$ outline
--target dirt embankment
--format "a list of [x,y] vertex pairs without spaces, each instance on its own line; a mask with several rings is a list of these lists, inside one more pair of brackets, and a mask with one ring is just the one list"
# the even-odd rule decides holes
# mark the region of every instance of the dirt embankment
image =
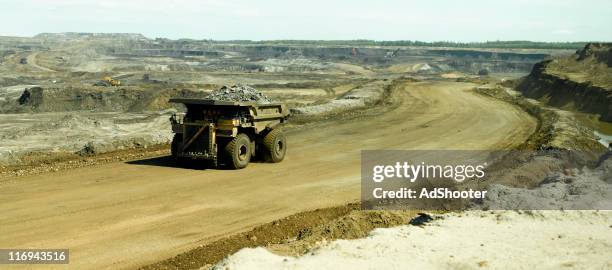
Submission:
[[605,44],[590,44],[570,57],[544,61],[534,65],[532,72],[518,83],[517,87],[526,97],[537,99],[548,105],[570,110],[576,110],[588,113],[598,114],[603,121],[612,122],[612,68],[610,67],[612,54],[612,43]]
[[526,150],[563,149],[593,153],[593,157],[598,156],[604,153],[606,149],[599,143],[593,132],[593,131],[577,122],[574,115],[569,112],[545,106],[541,103],[535,100],[526,99],[517,92],[501,85],[495,85],[493,86],[482,86],[475,89],[478,93],[502,100],[520,107],[538,120],[538,125],[537,129],[519,149]]
[[227,256],[236,252],[243,248],[252,248],[260,246],[265,246],[276,253],[285,255],[298,256],[303,254],[310,249],[330,240],[341,239],[355,239],[365,237],[375,228],[386,228],[406,224],[418,214],[414,211],[359,211],[359,204],[347,204],[349,205],[319,209],[296,214],[258,226],[251,230],[224,238],[191,250],[169,259],[150,265],[141,268],[141,270],[182,269],[208,269]]
[[502,159],[491,166],[489,177],[497,181],[488,187],[487,199],[476,203],[471,207],[481,209],[609,209],[612,199],[612,186],[610,180],[610,154],[604,146],[598,142],[592,130],[580,124],[573,113],[546,106],[534,100],[524,98],[519,93],[499,85],[491,87],[479,87],[478,92],[518,105],[538,119],[538,129],[519,149],[523,151],[511,152]]
[[208,94],[207,92],[185,89],[169,88],[157,88],[151,89],[136,87],[123,87],[119,88],[109,87],[81,86],[80,87],[68,86],[40,87],[36,86],[35,87],[25,88],[19,97],[10,97],[0,100],[0,113],[56,112],[79,111],[114,112],[120,111],[127,112],[157,111],[175,107],[179,107],[168,103],[169,97],[203,97]]
[[[211,269],[408,269],[566,269],[609,269],[612,265],[609,259],[611,236],[608,232],[612,216],[610,212],[584,211],[543,211],[525,212],[503,211],[473,211],[462,213],[449,213],[430,217],[431,221],[419,226],[404,225],[392,228],[375,230],[366,238],[355,240],[339,240],[322,243],[298,257],[275,254],[263,248],[245,248],[216,265]],[[474,228],[478,228],[479,233],[474,233]]]
[[367,106],[372,106],[377,104],[384,98],[385,94],[392,82],[390,81],[375,81],[355,88],[343,95],[326,103],[320,104],[315,104],[303,107],[294,108],[290,109],[292,114],[309,116],[333,113],[334,112],[358,109]]

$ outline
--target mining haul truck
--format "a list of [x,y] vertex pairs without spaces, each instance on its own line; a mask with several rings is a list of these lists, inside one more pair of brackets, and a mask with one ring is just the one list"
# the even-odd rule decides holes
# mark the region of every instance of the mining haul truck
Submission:
[[283,160],[286,152],[287,144],[285,135],[279,127],[286,122],[289,115],[286,105],[277,103],[267,104],[261,104],[253,102],[238,102],[185,98],[172,98],[170,102],[184,104],[187,109],[186,113],[176,113],[170,119],[174,136],[171,146],[171,154],[178,159],[197,159],[211,161],[214,166],[223,165],[235,169],[245,168],[254,156],[262,160],[275,163]]

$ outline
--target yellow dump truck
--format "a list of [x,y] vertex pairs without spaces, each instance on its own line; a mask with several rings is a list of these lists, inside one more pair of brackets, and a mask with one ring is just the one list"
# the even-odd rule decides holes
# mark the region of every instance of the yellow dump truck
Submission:
[[280,128],[282,124],[286,122],[289,116],[289,112],[286,105],[278,103],[262,104],[251,102],[237,102],[202,99],[180,98],[172,98],[169,102],[185,104],[187,112],[174,114],[171,118],[172,129],[175,134],[171,146],[172,157],[195,159],[211,161],[214,166],[225,165],[230,168],[237,169],[246,168],[253,157],[258,157],[262,160],[270,162],[279,162],[284,159],[287,147],[286,137]]

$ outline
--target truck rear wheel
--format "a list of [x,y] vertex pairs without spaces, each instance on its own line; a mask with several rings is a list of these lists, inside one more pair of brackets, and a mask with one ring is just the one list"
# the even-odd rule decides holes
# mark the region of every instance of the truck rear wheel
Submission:
[[263,152],[265,160],[269,162],[276,163],[280,162],[283,160],[286,153],[287,143],[286,138],[283,132],[279,129],[274,129],[265,136],[263,140]]
[[245,133],[240,133],[224,147],[224,153],[226,158],[226,162],[229,167],[235,169],[241,169],[246,167],[250,161],[252,148],[251,147],[250,139]]

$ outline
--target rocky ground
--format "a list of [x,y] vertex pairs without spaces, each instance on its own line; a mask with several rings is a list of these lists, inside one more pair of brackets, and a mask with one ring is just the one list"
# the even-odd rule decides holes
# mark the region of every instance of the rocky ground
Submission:
[[204,98],[209,99],[223,101],[246,102],[253,102],[261,104],[267,104],[272,102],[269,98],[262,93],[258,91],[252,87],[244,85],[235,85],[233,86],[224,86],[219,89],[214,91]]

